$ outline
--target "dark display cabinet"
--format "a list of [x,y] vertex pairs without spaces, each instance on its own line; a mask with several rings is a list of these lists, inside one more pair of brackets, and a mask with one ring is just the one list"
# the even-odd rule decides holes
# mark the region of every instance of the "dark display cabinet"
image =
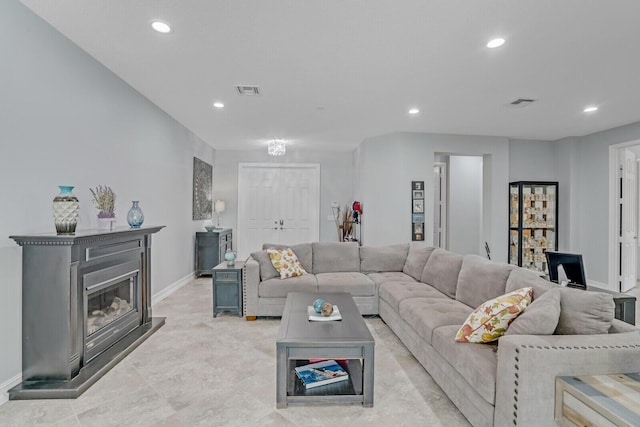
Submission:
[[546,250],[558,250],[557,231],[558,205],[558,182],[517,181],[509,183],[509,263],[547,274]]

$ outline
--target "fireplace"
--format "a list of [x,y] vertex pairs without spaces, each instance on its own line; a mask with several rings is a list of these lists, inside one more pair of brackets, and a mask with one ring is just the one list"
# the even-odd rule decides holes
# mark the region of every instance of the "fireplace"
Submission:
[[140,261],[132,261],[126,263],[88,273],[83,276],[84,292],[83,304],[84,342],[84,359],[88,362],[141,324],[141,312],[139,308],[140,294],[139,286],[140,270]]
[[164,324],[164,318],[151,318],[151,235],[163,227],[146,227],[134,230],[125,227],[111,231],[79,231],[74,235],[47,234],[24,236],[9,236],[23,247],[22,330],[22,383],[8,391],[10,399],[74,398],[78,396],[141,343]]

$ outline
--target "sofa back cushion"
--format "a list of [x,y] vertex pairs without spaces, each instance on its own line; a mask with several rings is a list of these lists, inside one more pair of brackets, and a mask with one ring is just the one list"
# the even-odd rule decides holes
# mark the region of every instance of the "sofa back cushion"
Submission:
[[359,244],[356,242],[313,242],[312,247],[313,268],[311,271],[315,274],[321,273],[344,272],[360,272],[360,265]]
[[[435,248],[432,252],[428,259],[424,268],[420,279],[422,282],[430,285],[451,298],[455,298],[456,294],[456,288],[463,259],[462,255],[438,248]],[[486,298],[481,300],[479,304],[490,298]]]
[[360,271],[363,273],[390,272],[400,272],[403,270],[407,257],[409,249],[409,244],[400,244],[396,245],[375,247],[368,247],[364,246],[360,248]]
[[459,301],[473,308],[477,307],[486,301],[497,297],[504,294],[507,281],[513,266],[503,263],[494,262],[476,255],[464,255],[455,293],[455,298]]
[[525,287],[533,287],[533,300],[541,296],[546,290],[559,287],[557,285],[543,278],[538,274],[530,270],[523,268],[514,266],[509,275],[507,282],[505,291],[510,292]]
[[437,248],[428,246],[424,246],[424,244],[418,244],[412,243],[409,247],[407,258],[402,270],[404,273],[412,277],[417,281],[421,281],[422,273],[427,262],[432,253]]

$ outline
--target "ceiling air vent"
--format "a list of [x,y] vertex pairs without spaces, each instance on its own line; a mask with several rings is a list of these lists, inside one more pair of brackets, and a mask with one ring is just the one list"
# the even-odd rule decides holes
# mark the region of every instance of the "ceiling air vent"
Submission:
[[532,99],[520,98],[509,103],[509,106],[516,108],[522,108],[527,106],[533,103],[536,100]]
[[235,85],[236,89],[239,95],[246,96],[253,96],[260,95],[260,90],[258,86],[250,85]]

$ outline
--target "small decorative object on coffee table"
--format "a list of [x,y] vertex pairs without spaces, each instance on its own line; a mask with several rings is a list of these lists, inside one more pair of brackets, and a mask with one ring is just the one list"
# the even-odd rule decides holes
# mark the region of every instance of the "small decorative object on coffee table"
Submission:
[[225,310],[242,316],[242,273],[245,263],[241,261],[237,262],[232,266],[228,266],[226,260],[213,268],[212,275],[213,313],[214,317]]

